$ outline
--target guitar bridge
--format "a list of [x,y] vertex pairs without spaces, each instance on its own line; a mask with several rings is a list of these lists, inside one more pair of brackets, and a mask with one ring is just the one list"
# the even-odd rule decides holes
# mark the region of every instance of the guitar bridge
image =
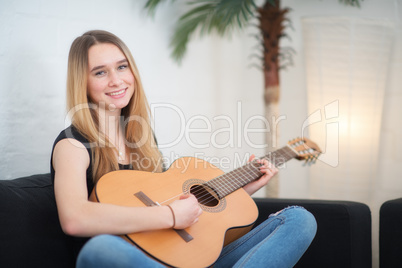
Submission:
[[[161,205],[157,202],[155,202],[151,199],[144,193],[141,191],[134,194],[134,195],[147,206],[159,206]],[[185,242],[189,242],[194,239],[193,238],[188,232],[183,229],[179,230],[175,229],[173,229]]]
[[151,200],[146,194],[141,191],[134,194],[134,195],[147,206],[160,206],[160,204]]

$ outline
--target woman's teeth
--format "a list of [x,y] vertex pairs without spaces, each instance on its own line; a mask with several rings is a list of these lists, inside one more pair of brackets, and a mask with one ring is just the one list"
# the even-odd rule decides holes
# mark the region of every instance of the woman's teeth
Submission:
[[118,95],[124,93],[125,89],[122,89],[122,90],[115,92],[110,93],[107,95],[113,96]]

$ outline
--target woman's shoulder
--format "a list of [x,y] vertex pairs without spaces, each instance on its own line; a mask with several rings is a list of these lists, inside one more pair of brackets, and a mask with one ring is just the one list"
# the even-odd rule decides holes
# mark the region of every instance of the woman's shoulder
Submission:
[[70,125],[70,126],[60,132],[55,141],[53,147],[60,141],[66,139],[70,139],[75,140],[79,142],[88,150],[90,150],[90,142],[85,138],[83,134],[82,134],[72,125]]
[[92,156],[90,142],[71,124],[70,126],[60,132],[60,133],[55,140],[53,145],[51,159],[51,164],[53,169],[53,157],[56,151],[61,152],[76,152],[81,154],[82,150],[86,148],[90,163],[92,160]]
[[[65,156],[66,155],[70,155],[76,153],[80,158],[84,158],[89,157],[89,163],[91,162],[92,158],[90,144],[88,140],[72,125],[71,125],[60,132],[54,142],[51,155],[50,162],[52,177],[54,177],[54,170],[53,161],[54,156],[59,155]],[[88,152],[84,154],[85,150]],[[84,155],[87,154],[87,156]]]
[[61,172],[69,169],[68,165],[72,166],[75,169],[86,169],[86,174],[88,190],[88,197],[91,192],[93,187],[92,174],[92,167],[91,163],[92,159],[90,144],[86,138],[73,126],[69,126],[69,127],[60,132],[55,141],[52,150],[50,161],[50,168],[52,181],[56,180],[55,179],[55,168],[59,169],[60,167]]

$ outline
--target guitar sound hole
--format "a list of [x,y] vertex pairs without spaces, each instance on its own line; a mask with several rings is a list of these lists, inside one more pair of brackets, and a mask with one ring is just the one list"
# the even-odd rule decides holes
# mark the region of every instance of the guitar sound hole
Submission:
[[204,185],[193,185],[190,189],[190,193],[194,195],[197,199],[199,203],[205,206],[212,207],[216,206],[219,204],[219,200],[217,195],[214,190]]

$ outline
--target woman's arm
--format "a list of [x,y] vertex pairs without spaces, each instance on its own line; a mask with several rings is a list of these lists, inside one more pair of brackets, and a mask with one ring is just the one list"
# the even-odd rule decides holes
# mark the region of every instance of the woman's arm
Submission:
[[[55,147],[53,155],[53,166],[55,170],[55,180],[54,184],[56,200],[60,221],[63,231],[69,235],[78,236],[92,236],[100,234],[124,234],[142,231],[169,228],[173,226],[173,215],[169,208],[165,206],[155,207],[126,207],[107,204],[103,204],[89,201],[86,180],[86,171],[89,165],[89,156],[87,151],[83,145],[74,139],[62,139]],[[176,228],[185,228],[195,223],[202,212],[195,197],[191,195],[183,197],[181,200],[176,201],[171,204],[175,214]]]

